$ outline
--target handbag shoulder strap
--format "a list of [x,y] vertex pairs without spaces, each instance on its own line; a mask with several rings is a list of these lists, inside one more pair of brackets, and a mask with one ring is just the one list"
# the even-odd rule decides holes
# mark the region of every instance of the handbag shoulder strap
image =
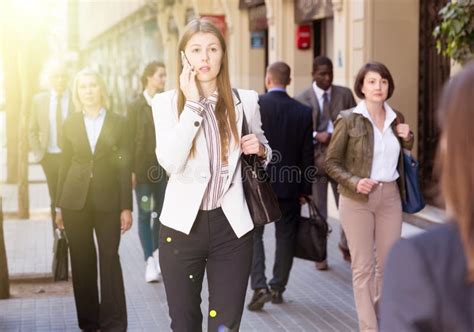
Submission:
[[236,88],[232,88],[232,90],[235,95],[240,103],[242,103],[242,111],[243,115],[242,128],[241,136],[245,136],[245,135],[249,134],[249,131],[247,122],[244,109],[243,104],[240,97],[238,90]]
[[241,102],[240,96],[237,88],[232,88],[232,90],[236,96],[239,102]]

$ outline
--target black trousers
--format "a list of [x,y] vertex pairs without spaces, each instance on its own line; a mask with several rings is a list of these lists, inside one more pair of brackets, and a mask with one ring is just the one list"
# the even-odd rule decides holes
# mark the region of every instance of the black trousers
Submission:
[[161,269],[168,302],[172,331],[179,332],[202,331],[201,292],[204,273],[207,272],[209,295],[208,331],[238,331],[243,310],[252,257],[252,231],[239,238],[237,238],[221,208],[208,211],[199,211],[195,222],[189,235],[185,234],[162,225],[160,232],[160,248],[159,252]]
[[56,213],[54,203],[56,196],[59,171],[60,164],[61,158],[61,153],[54,154],[46,153],[40,163],[45,174],[46,178],[51,202],[50,205],[52,219],[52,223],[53,231],[56,227],[55,223],[55,219]]
[[[268,284],[273,289],[283,292],[288,282],[290,271],[292,266],[295,247],[295,242],[301,207],[297,199],[279,199],[279,203],[282,214],[282,218],[275,223],[276,249],[275,256],[275,260],[273,268],[273,277]],[[264,226],[255,229],[253,237],[253,253],[251,277],[251,285],[252,289],[267,288],[267,283],[265,275],[265,256],[263,238]]]
[[[120,212],[107,212],[97,211],[88,198],[85,208],[78,211],[74,210],[62,209],[63,220],[69,243],[71,259],[73,287],[79,325],[80,329],[99,329],[103,331],[127,331],[127,316],[124,287],[122,273],[118,251],[120,239]],[[96,247],[94,241],[94,230],[96,235],[99,254],[100,278],[100,301],[99,298]]]

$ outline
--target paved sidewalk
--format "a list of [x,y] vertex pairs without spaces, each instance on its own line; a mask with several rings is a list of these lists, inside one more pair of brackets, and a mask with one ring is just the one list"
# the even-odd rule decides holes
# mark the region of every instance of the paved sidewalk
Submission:
[[[261,313],[250,312],[245,309],[241,327],[241,331],[353,331],[357,329],[357,325],[351,286],[349,265],[342,260],[337,249],[338,227],[332,219],[333,232],[329,240],[329,256],[330,270],[325,272],[315,271],[313,263],[296,259],[292,271],[288,288],[284,295],[285,301],[283,305],[267,304]],[[169,331],[169,319],[163,283],[150,284],[144,283],[144,263],[135,224],[131,231],[123,237],[120,250],[125,283],[130,331]],[[78,331],[73,296],[60,297],[56,296],[31,299],[19,298],[0,301],[0,331]],[[9,220],[4,223],[10,272],[14,278],[30,273],[42,275],[49,273],[51,258],[51,226],[49,220]],[[271,275],[274,247],[274,228],[270,225],[265,233],[265,238],[267,261],[267,276]],[[207,286],[205,281],[202,294],[203,302],[202,307],[205,318],[208,310]],[[247,296],[247,302],[253,293],[249,288]]]
[[[245,309],[242,320],[241,331],[357,331],[357,322],[352,291],[350,265],[343,261],[337,247],[339,236],[339,229],[334,201],[330,197],[330,221],[333,230],[328,243],[328,251],[330,270],[324,272],[316,271],[312,262],[295,259],[287,289],[284,295],[285,303],[281,305],[267,304],[262,312],[256,313]],[[123,237],[120,250],[126,293],[129,324],[129,331],[169,331],[169,319],[164,288],[162,283],[148,284],[143,280],[145,267],[139,242],[136,222],[131,230]],[[9,268],[11,278],[40,277],[51,274],[52,240],[51,221],[46,218],[29,220],[5,220],[4,228]],[[73,295],[48,297],[46,293],[43,297],[0,299],[0,331],[78,331]],[[35,216],[39,212],[48,212],[49,198],[43,172],[39,165],[30,165],[30,180],[34,180],[36,184],[30,184],[30,206]],[[5,178],[5,147],[0,141],[0,194],[3,198],[4,211],[16,212],[16,186],[1,184]],[[271,277],[275,247],[274,234],[274,225],[269,225],[264,234],[267,263],[267,277]],[[204,330],[207,325],[208,299],[207,283],[205,280],[202,293],[202,309],[204,317]],[[404,233],[418,232],[412,227],[404,226]],[[250,288],[247,293],[246,304],[253,294]],[[133,219],[137,221],[136,211]]]

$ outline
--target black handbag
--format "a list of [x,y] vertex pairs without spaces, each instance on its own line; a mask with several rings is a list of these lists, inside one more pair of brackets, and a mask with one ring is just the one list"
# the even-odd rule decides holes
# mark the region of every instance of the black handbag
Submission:
[[402,210],[407,213],[413,214],[418,212],[424,208],[425,204],[421,190],[420,190],[418,173],[419,165],[418,161],[408,154],[403,151],[404,165],[405,187],[406,193],[405,197],[402,201]]
[[294,257],[302,258],[302,259],[320,262],[324,261],[327,257],[327,239],[329,234],[332,230],[325,219],[320,213],[312,200],[308,201],[309,217],[300,216],[297,232]]
[[53,258],[52,266],[52,270],[54,281],[67,281],[69,272],[68,265],[68,244],[65,232],[64,230],[56,229],[54,233]]
[[[241,162],[241,166],[243,189],[245,197],[251,217],[255,226],[261,226],[279,220],[282,216],[277,198],[270,183],[270,179],[266,171],[258,159],[258,155],[246,155],[242,153],[240,158]],[[242,132],[242,136],[249,134],[249,131],[246,118],[243,111]],[[240,100],[237,90],[233,89],[238,99]]]

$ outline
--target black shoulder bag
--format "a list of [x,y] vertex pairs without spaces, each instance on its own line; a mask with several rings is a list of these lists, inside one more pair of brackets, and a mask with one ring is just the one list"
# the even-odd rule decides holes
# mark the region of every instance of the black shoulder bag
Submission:
[[[261,226],[278,220],[282,217],[277,198],[271,186],[269,177],[266,171],[258,159],[258,155],[246,155],[242,153],[240,158],[241,160],[243,189],[244,193],[251,217],[255,226]],[[242,132],[242,136],[249,134],[249,131],[246,118],[243,111]],[[236,89],[232,89],[239,100],[241,99]]]

